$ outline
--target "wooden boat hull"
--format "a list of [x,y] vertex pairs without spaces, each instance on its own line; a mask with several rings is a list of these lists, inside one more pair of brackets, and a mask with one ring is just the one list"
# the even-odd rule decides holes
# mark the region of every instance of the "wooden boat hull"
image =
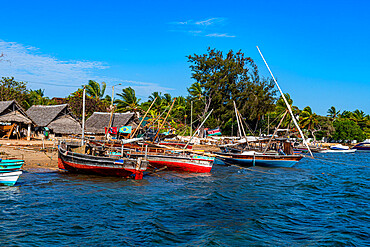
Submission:
[[1,172],[5,172],[18,171],[23,166],[24,162],[24,160],[1,160],[0,165],[0,174]]
[[354,146],[352,149],[355,149],[359,151],[370,151],[370,143],[368,142],[362,142],[364,143],[360,143]]
[[0,173],[0,185],[11,186],[15,185],[19,177],[22,173],[22,171],[13,171],[11,172],[6,172]]
[[131,159],[125,158],[121,159],[117,159],[108,157],[104,157],[81,154],[65,150],[60,147],[58,149],[58,165],[59,169],[66,170],[72,172],[92,174],[107,176],[117,176],[126,178],[143,179],[143,172],[147,169],[148,161]]
[[[150,165],[156,168],[161,168],[166,167],[167,170],[176,171],[186,172],[199,173],[210,173],[213,165],[213,158],[204,157],[195,155],[196,156],[187,157],[164,155],[146,155]],[[144,154],[134,154],[130,157],[144,157]]]
[[339,149],[330,149],[326,150],[320,151],[320,153],[352,153],[356,152],[356,149],[343,150]]
[[234,164],[247,167],[253,166],[276,167],[292,167],[303,158],[303,156],[297,155],[266,155],[258,154],[254,155],[234,154],[223,154],[219,153],[217,157],[223,161],[227,164]]

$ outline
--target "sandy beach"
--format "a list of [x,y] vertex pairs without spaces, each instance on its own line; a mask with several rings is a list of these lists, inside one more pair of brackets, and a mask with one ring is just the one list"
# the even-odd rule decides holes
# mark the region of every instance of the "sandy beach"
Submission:
[[23,166],[23,170],[30,171],[37,169],[44,169],[57,170],[57,141],[44,141],[44,143],[40,140],[33,140],[29,141],[19,140],[0,140],[0,158],[5,159],[22,159],[26,161]]

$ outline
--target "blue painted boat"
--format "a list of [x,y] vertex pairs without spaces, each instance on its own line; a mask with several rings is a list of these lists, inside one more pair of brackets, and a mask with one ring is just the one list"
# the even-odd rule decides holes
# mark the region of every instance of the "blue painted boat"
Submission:
[[370,151],[370,142],[361,142],[363,143],[359,143],[352,148],[353,149],[355,149],[359,151]]
[[245,152],[240,154],[232,153],[217,153],[217,158],[221,160],[227,164],[232,164],[241,166],[246,167],[254,166],[275,167],[292,167],[304,157],[301,155],[290,155],[268,154],[262,154],[251,151],[249,152]]
[[23,164],[24,164],[24,160],[20,160],[12,159],[7,160],[1,159],[0,162],[0,173],[3,172],[17,171],[22,168]]
[[0,173],[0,185],[11,186],[13,186],[17,181],[19,177],[22,173],[22,171],[13,171],[9,172],[4,172]]

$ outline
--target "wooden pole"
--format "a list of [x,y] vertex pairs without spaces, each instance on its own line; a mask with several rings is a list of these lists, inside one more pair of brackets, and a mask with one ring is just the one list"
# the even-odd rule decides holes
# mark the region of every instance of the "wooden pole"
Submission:
[[154,104],[157,98],[157,96],[153,101],[152,103],[146,112],[144,116],[140,122],[138,126],[135,130],[134,132],[131,136],[131,138],[135,138],[134,137],[137,131],[140,127],[142,123],[147,115],[151,108]]
[[[211,114],[213,110],[214,109],[212,109],[205,119],[203,121],[199,127],[198,126],[198,130],[202,127],[205,122]],[[193,135],[187,143],[183,149],[186,149],[189,144],[190,143],[192,139],[195,135],[197,132],[196,130]]]
[[239,121],[239,115],[238,115],[236,106],[235,101],[233,101],[234,107],[235,112],[238,125],[238,127],[240,138],[242,134]]
[[307,142],[306,141],[302,131],[299,126],[295,118],[291,108],[286,99],[285,96],[277,82],[274,76],[267,63],[260,50],[257,45],[257,48],[263,60],[271,75],[281,94],[282,98],[283,98],[286,105],[292,118],[294,123],[302,137],[303,141],[304,144],[306,145],[311,156],[313,157],[313,155],[311,151]]
[[192,136],[192,131],[193,117],[193,101],[191,101],[191,116],[190,131],[190,136]]
[[82,117],[82,135],[81,146],[85,145],[84,144],[84,136],[85,120],[85,101],[86,89],[84,85],[83,92],[83,102]]
[[[114,86],[112,86],[112,91],[111,106],[111,111],[109,123],[107,132],[105,137],[107,140],[109,129],[111,128],[113,116],[114,108],[113,104],[114,102],[113,103],[114,99]],[[121,83],[120,83],[116,85],[121,85]]]
[[154,139],[152,140],[155,141],[159,134],[159,132],[163,126],[167,119],[170,113],[170,111],[171,111],[174,104],[176,100],[176,99],[175,97],[170,108],[166,116],[166,117],[159,128],[157,133]]
[[283,121],[288,112],[288,110],[286,110],[283,116],[278,125],[273,134],[269,140],[269,141],[263,153],[265,153],[269,147],[272,140],[276,133]]

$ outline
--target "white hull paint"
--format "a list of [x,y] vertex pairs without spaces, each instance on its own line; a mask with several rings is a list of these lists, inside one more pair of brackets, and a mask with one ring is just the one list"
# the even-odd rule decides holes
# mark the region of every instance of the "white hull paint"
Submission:
[[22,171],[17,171],[13,172],[8,172],[0,173],[0,185],[2,185],[13,186],[17,181],[19,177],[22,173]]

